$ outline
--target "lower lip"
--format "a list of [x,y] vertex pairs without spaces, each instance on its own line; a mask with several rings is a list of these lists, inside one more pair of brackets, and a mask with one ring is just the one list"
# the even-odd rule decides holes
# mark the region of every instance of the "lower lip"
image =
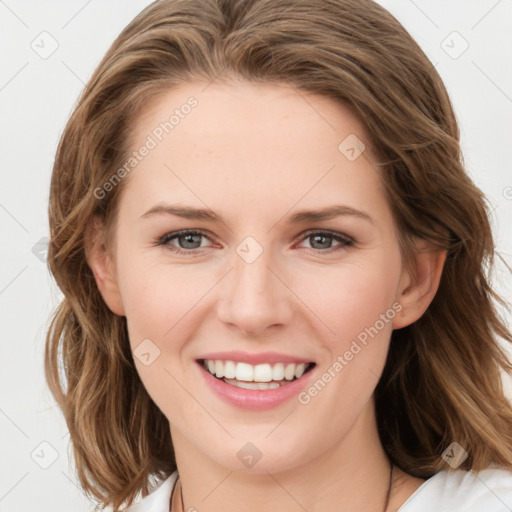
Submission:
[[207,384],[213,392],[225,402],[233,406],[244,409],[253,410],[265,410],[277,407],[299,394],[306,385],[314,369],[310,370],[300,378],[274,389],[262,390],[252,390],[241,388],[228,384],[212,375],[203,367],[201,363],[197,363]]

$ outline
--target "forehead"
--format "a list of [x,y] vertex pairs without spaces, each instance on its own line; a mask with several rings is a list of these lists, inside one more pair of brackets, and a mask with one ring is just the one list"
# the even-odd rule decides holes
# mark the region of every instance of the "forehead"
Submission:
[[217,83],[192,82],[169,90],[149,103],[139,117],[132,130],[132,152],[137,153],[145,144],[150,146],[128,177],[138,191],[138,200],[145,206],[164,195],[190,199],[198,207],[207,200],[224,206],[233,205],[239,200],[238,208],[270,198],[289,206],[300,202],[303,207],[315,206],[315,202],[359,201],[361,207],[375,203],[376,195],[382,195],[377,171],[371,162],[370,145],[362,124],[349,106],[324,96],[305,92],[284,84],[261,84],[245,82]]
[[[133,130],[134,142],[153,132],[157,139],[166,138],[172,132],[173,139],[178,140],[180,136],[195,135],[197,143],[214,139],[223,145],[228,145],[232,142],[242,143],[245,135],[246,146],[251,146],[251,139],[247,135],[257,135],[256,141],[266,140],[272,146],[272,142],[296,146],[297,141],[305,139],[317,144],[319,138],[331,139],[336,133],[335,138],[357,132],[361,138],[365,138],[364,129],[351,107],[347,104],[329,97],[300,90],[293,86],[281,83],[259,83],[245,81],[185,83],[161,93],[148,103],[139,116]],[[279,141],[274,136],[279,131]],[[280,132],[283,127],[288,131]]]

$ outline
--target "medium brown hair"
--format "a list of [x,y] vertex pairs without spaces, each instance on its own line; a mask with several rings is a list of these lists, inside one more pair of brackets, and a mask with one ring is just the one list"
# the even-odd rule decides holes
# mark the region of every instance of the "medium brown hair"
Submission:
[[459,130],[449,97],[436,70],[409,34],[389,12],[370,0],[160,0],[147,7],[126,27],[112,45],[87,84],[60,140],[52,175],[49,211],[51,235],[48,263],[64,297],[53,318],[47,338],[45,358],[46,378],[68,424],[80,485],[103,505],[118,507],[148,493],[151,479],[167,477],[176,468],[168,421],[148,395],[138,375],[132,358],[125,319],[112,313],[102,299],[85,256],[85,228],[96,218],[112,228],[124,180],[100,200],[94,194],[127,159],[133,126],[147,103],[174,86],[190,81],[233,78],[266,83],[282,83],[350,105],[362,123],[378,156],[405,263],[413,259],[413,237],[419,237],[448,252],[437,294],[423,316],[412,325],[393,331],[386,366],[375,391],[377,419],[382,443],[391,460],[405,472],[424,479],[447,467],[440,454],[455,440],[469,453],[461,468],[479,470],[493,464],[512,467],[512,411],[503,391],[500,370],[511,373],[512,366],[498,340],[512,341],[512,336],[497,313],[497,303],[506,305],[489,283],[495,254],[486,199],[465,172],[459,144]]

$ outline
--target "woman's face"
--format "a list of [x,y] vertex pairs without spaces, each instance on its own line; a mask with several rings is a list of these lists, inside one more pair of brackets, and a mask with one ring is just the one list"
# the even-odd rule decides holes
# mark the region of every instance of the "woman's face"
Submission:
[[[341,445],[342,439],[352,439],[349,449],[356,451],[374,430],[372,396],[385,363],[391,331],[401,326],[398,300],[406,282],[392,216],[362,126],[348,108],[322,96],[304,93],[283,85],[196,83],[175,88],[149,106],[137,123],[132,143],[134,159],[121,197],[113,246],[119,300],[109,299],[112,310],[126,316],[136,367],[147,391],[170,422],[174,444],[235,471],[275,471],[295,467]],[[243,388],[210,375],[207,366],[215,373],[237,377]],[[303,373],[305,363],[314,363],[301,378],[289,380]],[[319,215],[336,209],[337,215]]]

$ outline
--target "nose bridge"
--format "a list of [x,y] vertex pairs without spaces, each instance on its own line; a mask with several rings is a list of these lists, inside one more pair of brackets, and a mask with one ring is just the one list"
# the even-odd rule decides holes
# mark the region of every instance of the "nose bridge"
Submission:
[[292,312],[290,301],[291,295],[286,286],[281,281],[284,277],[278,278],[279,272],[270,248],[263,248],[253,237],[247,237],[236,249],[233,263],[234,267],[226,284],[226,289],[219,306],[219,317],[223,322],[235,325],[244,331],[256,334],[273,325],[284,324],[290,320]]

